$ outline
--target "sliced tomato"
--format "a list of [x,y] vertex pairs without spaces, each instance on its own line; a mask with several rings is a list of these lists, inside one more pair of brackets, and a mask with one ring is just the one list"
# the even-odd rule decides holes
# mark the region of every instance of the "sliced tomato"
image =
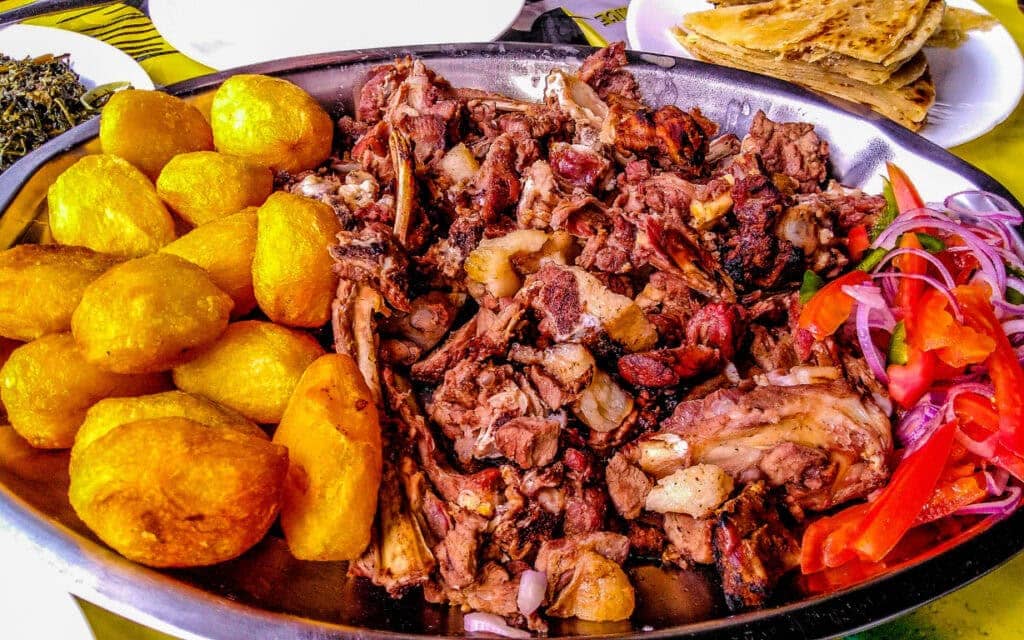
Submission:
[[991,337],[995,343],[995,348],[985,362],[995,391],[995,403],[999,417],[1000,442],[1017,458],[1024,458],[1024,371],[1011,344],[995,314],[989,298],[990,290],[984,285],[962,285],[954,289],[954,295],[962,307],[967,325]]
[[[923,281],[911,278],[901,278],[897,284],[895,303],[905,322],[910,320],[916,304],[926,286]],[[924,258],[911,254],[902,254],[893,258],[893,265],[903,274],[922,275],[927,272],[928,263]],[[923,249],[915,233],[905,233],[900,238],[896,245],[900,248]]]
[[833,334],[849,317],[853,310],[854,300],[849,295],[842,291],[842,287],[848,285],[859,285],[870,281],[870,276],[862,271],[854,270],[834,280],[823,287],[803,306],[798,323],[799,327],[810,332],[818,341]]
[[977,472],[962,477],[945,480],[937,486],[931,497],[922,509],[914,522],[915,526],[938,520],[954,513],[962,507],[978,502],[986,498],[988,494],[987,483],[983,473]]
[[[857,556],[849,544],[853,537],[849,532],[856,532],[870,505],[865,503],[848,507],[831,516],[823,517],[811,523],[805,530],[801,544],[801,571],[805,574],[815,573],[830,567],[836,567]],[[845,538],[845,549],[840,545]]]
[[946,296],[933,288],[922,293],[907,324],[907,340],[915,347],[924,351],[935,351],[937,357],[955,370],[969,365],[983,362],[995,348],[995,340],[990,336],[971,327],[958,323],[949,310],[949,302]]
[[887,163],[887,171],[889,178],[899,211],[903,213],[924,207],[924,202],[918,193],[915,187],[905,172],[897,166],[891,163]]
[[878,563],[894,548],[906,532],[911,528],[922,509],[928,502],[934,491],[953,446],[956,424],[955,419],[939,427],[919,448],[900,462],[887,485],[870,505],[870,509],[864,517],[864,524],[860,534],[852,544],[860,559]]
[[866,224],[861,224],[855,226],[850,229],[847,235],[847,251],[852,261],[860,261],[865,252],[870,246],[871,243]]
[[889,568],[885,562],[874,563],[855,559],[837,568],[827,568],[813,574],[802,576],[802,586],[807,592],[816,594],[834,592],[858,584],[883,573]]
[[908,345],[907,352],[907,362],[901,365],[895,364],[889,365],[886,370],[889,378],[888,388],[891,399],[904,409],[910,409],[929,390],[935,379],[937,359],[933,353]]

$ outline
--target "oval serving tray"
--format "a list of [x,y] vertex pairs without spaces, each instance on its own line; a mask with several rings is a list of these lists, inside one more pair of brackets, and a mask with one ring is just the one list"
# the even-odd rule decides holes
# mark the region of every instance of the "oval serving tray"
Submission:
[[[461,616],[445,608],[424,604],[415,594],[395,603],[360,581],[346,579],[344,563],[310,563],[293,560],[280,540],[271,536],[237,560],[210,568],[187,571],[155,571],[130,562],[102,545],[76,517],[67,502],[67,454],[33,451],[7,427],[0,427],[0,532],[14,537],[26,550],[38,554],[59,571],[69,591],[125,617],[179,637],[217,640],[264,637],[291,640],[461,635]],[[782,598],[765,609],[724,617],[719,609],[684,606],[707,598],[700,572],[638,586],[640,607],[631,625],[563,625],[551,633],[657,638],[678,637],[758,640],[778,638],[830,638],[878,624],[973,581],[1024,549],[1024,509],[1004,520],[986,519],[878,577],[844,591],[823,596]],[[844,184],[878,192],[885,161],[897,162],[912,176],[926,201],[960,190],[980,187],[1018,202],[995,180],[923,139],[863,109],[858,116],[790,84],[741,71],[668,57],[630,52],[631,67],[649,103],[698,107],[725,130],[743,134],[759,108],[775,121],[810,121],[831,145],[833,172]],[[169,92],[194,100],[202,107],[222,80],[239,71],[283,76],[306,89],[336,116],[351,111],[352,98],[371,67],[406,54],[419,56],[455,86],[475,87],[535,100],[542,95],[544,75],[553,67],[575,67],[591,50],[579,47],[498,43],[415,47],[323,54],[271,62],[203,77],[170,87]],[[98,121],[92,120],[43,145],[0,176],[0,247],[46,239],[45,191],[59,173],[81,154],[97,152]]]

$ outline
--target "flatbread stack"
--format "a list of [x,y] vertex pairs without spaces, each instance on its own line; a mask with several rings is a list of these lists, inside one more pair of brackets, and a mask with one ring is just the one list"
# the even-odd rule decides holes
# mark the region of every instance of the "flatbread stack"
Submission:
[[944,0],[769,0],[752,4],[734,4],[687,15],[675,33],[681,44],[699,59],[781,78],[820,92],[867,105],[876,111],[912,130],[922,127],[935,98],[935,89],[922,48],[927,40],[939,30],[946,9]]

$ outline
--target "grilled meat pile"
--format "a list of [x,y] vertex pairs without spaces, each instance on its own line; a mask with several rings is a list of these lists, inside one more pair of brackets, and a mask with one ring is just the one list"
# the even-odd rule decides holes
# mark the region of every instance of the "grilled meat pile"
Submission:
[[[341,118],[342,151],[329,168],[290,177],[286,188],[334,206],[344,229],[331,251],[341,278],[333,315],[336,349],[353,355],[385,414],[386,461],[374,541],[352,570],[397,596],[419,587],[427,599],[503,616],[512,624],[543,630],[546,616],[609,619],[624,616],[583,601],[598,588],[627,616],[634,597],[622,564],[714,565],[730,608],[762,606],[781,577],[798,564],[800,527],[809,515],[864,496],[886,482],[892,448],[887,398],[849,347],[815,341],[796,325],[798,280],[807,268],[828,277],[849,262],[841,240],[852,226],[872,220],[885,202],[828,180],[829,147],[807,123],[776,123],[758,112],[746,137],[724,134],[696,108],[644,105],[620,43],[594,53],[575,73],[556,69],[548,75],[540,104],[450,85],[418,60],[405,59],[374,69],[359,93],[354,115]],[[517,602],[520,578],[525,571],[543,571],[548,585],[540,608],[523,612]]]

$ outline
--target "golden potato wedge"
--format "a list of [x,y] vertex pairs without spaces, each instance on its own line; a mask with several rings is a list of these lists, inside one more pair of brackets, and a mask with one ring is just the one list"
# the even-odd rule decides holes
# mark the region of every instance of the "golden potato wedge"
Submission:
[[110,269],[88,286],[72,316],[72,332],[86,360],[103,368],[120,373],[142,373],[168,370],[192,357],[197,350],[212,343],[226,328],[234,301],[215,285],[205,270],[175,255],[158,253],[125,262]]
[[108,398],[101,400],[89,408],[75,438],[72,455],[88,446],[93,442],[120,425],[141,420],[171,417],[187,418],[208,426],[231,428],[258,438],[269,439],[263,430],[240,414],[201,396],[175,390],[145,396]]
[[352,560],[358,558],[370,541],[382,471],[382,446],[378,413],[370,392],[354,360],[345,354],[327,354],[316,360],[304,373],[289,402],[284,415],[273,437],[273,441],[288,447],[290,460],[281,513],[281,522],[289,548],[296,558],[308,560]]
[[171,159],[162,170],[156,182],[157,193],[170,209],[192,225],[201,225],[237,212],[246,207],[261,205],[273,190],[273,173],[267,168],[253,163],[239,157],[211,151],[199,151],[178,155]]
[[171,158],[179,154],[213,149],[213,135],[210,125],[198,109],[181,99],[158,91],[126,90],[115,93],[103,108],[100,121],[100,140],[103,152],[116,155],[135,165],[152,180],[156,180],[162,169]]
[[256,241],[257,217],[253,210],[241,212],[203,224],[164,247],[161,251],[178,256],[206,270],[214,283],[234,300],[233,316],[238,317],[248,314],[256,306],[252,278],[252,265]]
[[219,151],[243,157],[276,171],[298,172],[316,167],[330,156],[333,139],[333,123],[331,118],[315,99],[299,87],[283,79],[260,75],[240,74],[227,79],[215,93],[211,109],[211,120],[215,145]]
[[99,154],[85,156],[62,173],[48,189],[49,224],[54,238],[59,244],[84,246],[96,251],[127,257],[135,257],[155,252],[176,237],[174,221],[157,194],[155,188],[148,178],[134,166],[117,156]]
[[77,514],[103,541],[131,560],[155,567],[205,566],[234,558],[261,540],[278,513],[288,456],[285,448],[231,427],[207,425],[182,417],[168,417],[136,421],[118,426],[71,456],[69,499]]
[[35,447],[55,449],[71,447],[88,408],[103,398],[118,396],[132,396],[153,393],[169,388],[167,377],[163,375],[123,375],[104,370],[84,360],[70,333],[46,335],[16,349],[0,371],[0,394],[12,425],[18,433]]
[[45,334],[65,332],[69,330],[72,313],[80,300],[85,287],[120,260],[114,256],[98,253],[86,248],[54,245],[20,245],[0,253],[0,336],[26,341],[34,339]]
[[285,192],[276,192],[259,208],[256,248],[253,261],[253,280],[255,296],[260,307],[271,320],[291,326],[306,327],[318,327],[327,323],[338,280],[327,248],[335,242],[340,226],[331,207],[321,202]]
[[202,395],[230,408],[259,423],[272,424],[279,422],[292,392],[307,366],[324,353],[323,348],[309,335],[267,322],[259,321],[245,321],[231,324],[218,341],[190,361],[175,368],[172,375],[179,389]]

